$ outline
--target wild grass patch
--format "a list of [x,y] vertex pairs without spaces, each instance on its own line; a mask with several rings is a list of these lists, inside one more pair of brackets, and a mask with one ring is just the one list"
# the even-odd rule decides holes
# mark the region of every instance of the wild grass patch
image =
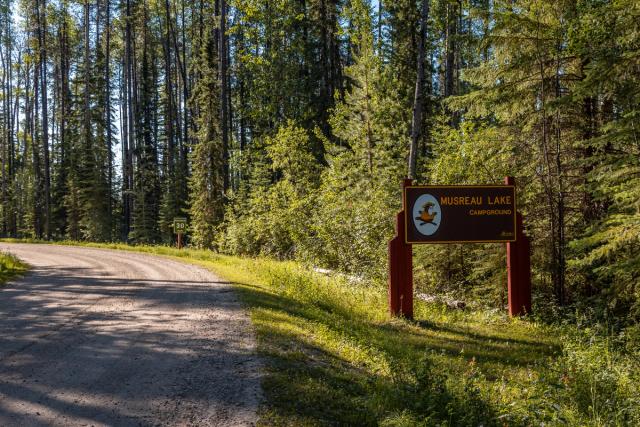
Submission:
[[21,274],[23,274],[27,269],[27,265],[11,254],[5,253],[0,253],[0,285],[1,285]]

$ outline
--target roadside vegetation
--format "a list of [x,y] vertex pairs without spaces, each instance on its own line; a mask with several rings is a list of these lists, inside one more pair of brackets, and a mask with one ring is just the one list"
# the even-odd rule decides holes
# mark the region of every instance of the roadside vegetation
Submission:
[[20,261],[19,259],[12,255],[7,253],[0,253],[0,287],[8,281],[19,275],[24,273],[27,269],[27,265]]
[[138,251],[176,258],[205,267],[234,283],[249,310],[257,332],[260,352],[266,362],[263,384],[266,400],[260,417],[263,425],[372,425],[399,426],[555,425],[592,426],[640,424],[640,405],[639,334],[617,334],[605,326],[592,324],[589,313],[576,312],[571,317],[509,319],[502,311],[477,308],[454,310],[445,305],[416,301],[416,321],[388,318],[385,286],[378,282],[317,273],[299,263],[256,258],[241,258],[216,254],[211,251],[165,247],[83,243],[88,246]]

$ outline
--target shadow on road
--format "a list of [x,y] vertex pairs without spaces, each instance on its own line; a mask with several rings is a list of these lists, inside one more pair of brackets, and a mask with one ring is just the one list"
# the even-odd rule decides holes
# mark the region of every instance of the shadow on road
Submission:
[[180,413],[198,412],[194,419],[210,412],[211,420],[223,419],[242,407],[243,392],[254,392],[255,370],[251,367],[256,363],[253,347],[246,342],[246,332],[236,333],[238,326],[231,322],[242,314],[242,308],[227,283],[217,281],[136,278],[114,277],[91,268],[34,267],[26,278],[0,289],[0,425],[43,425],[96,424],[139,425],[172,423]]

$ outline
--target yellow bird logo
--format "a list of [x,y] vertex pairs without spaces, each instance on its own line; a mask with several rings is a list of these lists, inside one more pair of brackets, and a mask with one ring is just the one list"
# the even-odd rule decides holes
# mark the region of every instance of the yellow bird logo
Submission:
[[418,213],[421,215],[415,218],[421,221],[421,226],[427,224],[438,225],[434,222],[436,215],[437,217],[437,212],[431,212],[431,210],[435,205],[431,202],[427,202],[422,206],[422,210]]

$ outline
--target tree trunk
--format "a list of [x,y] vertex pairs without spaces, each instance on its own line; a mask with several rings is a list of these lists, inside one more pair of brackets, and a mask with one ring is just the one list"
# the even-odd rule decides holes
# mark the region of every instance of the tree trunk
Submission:
[[418,143],[421,135],[422,125],[423,99],[423,92],[425,72],[424,68],[425,58],[425,48],[427,33],[427,24],[429,12],[429,0],[422,0],[420,24],[420,33],[418,49],[417,68],[417,72],[413,110],[411,136],[411,143],[409,156],[408,175],[409,179],[416,179],[416,174],[418,147]]
[[105,0],[105,21],[105,36],[106,40],[105,53],[105,112],[106,136],[106,147],[108,151],[108,177],[107,175],[108,189],[107,196],[108,214],[110,226],[110,236],[113,232],[113,200],[112,196],[113,186],[113,157],[112,144],[111,99],[111,69],[110,65],[111,57],[111,30],[110,0]]
[[90,104],[90,34],[89,36],[90,30],[90,8],[89,1],[85,0],[84,5],[84,85],[84,93],[83,100],[84,104],[83,119],[83,128],[84,150],[91,150],[91,127]]
[[[165,0],[165,8],[166,30],[164,43],[165,65],[165,91],[167,116],[165,120],[167,145],[166,152],[166,170],[168,180],[173,181],[174,177],[174,165],[175,161],[174,156],[174,125],[173,102],[173,89],[171,65],[171,21],[169,0]],[[169,186],[173,187],[173,182],[169,182]]]
[[44,179],[43,183],[44,199],[44,208],[43,217],[44,233],[47,239],[51,239],[51,220],[50,171],[48,121],[47,76],[46,23],[46,0],[37,3],[38,28],[39,58],[39,64],[41,88],[40,89],[42,114],[42,136]]
[[382,49],[383,45],[382,36],[383,6],[383,0],[378,0],[377,19],[377,53],[379,57],[382,57]]
[[35,185],[35,189],[33,209],[33,225],[35,237],[39,239],[43,238],[43,232],[42,191],[43,184],[41,164],[40,149],[38,145],[40,141],[38,132],[40,127],[39,114],[40,72],[39,60],[34,67],[33,72],[34,77],[33,86],[32,106],[30,108],[30,116],[31,129],[30,129],[33,166]]
[[[10,101],[8,98],[8,88],[11,84],[7,81],[8,75],[6,63],[2,49],[0,49],[0,59],[2,63],[2,83],[1,81],[3,115],[2,120],[3,128],[6,138],[1,139],[2,143],[0,152],[2,165],[2,171],[1,175],[2,183],[2,201],[3,205],[2,226],[2,236],[6,238],[7,228],[6,211],[8,199],[7,182],[7,156],[9,143],[8,136],[8,127],[10,111],[9,110]],[[4,36],[4,28],[0,27],[0,37]]]
[[133,108],[134,84],[133,70],[132,33],[131,23],[132,17],[130,0],[126,0],[125,44],[125,62],[124,66],[125,78],[125,95],[127,140],[123,142],[124,158],[123,165],[124,172],[123,181],[124,186],[123,203],[123,239],[127,241],[131,228],[132,201],[133,181],[133,152],[135,145],[135,130],[134,126],[135,112]]
[[446,98],[455,94],[455,83],[454,76],[456,64],[456,48],[455,39],[457,32],[457,8],[453,3],[449,2],[447,5],[447,10],[446,14],[447,18],[446,34],[445,47],[446,45],[445,64],[445,74],[444,95]]
[[226,0],[220,0],[220,18],[219,49],[220,83],[221,88],[220,93],[220,102],[221,108],[220,115],[222,135],[223,165],[222,169],[223,177],[223,191],[227,191],[229,187],[229,133],[228,120],[227,78],[227,68],[226,29]]

